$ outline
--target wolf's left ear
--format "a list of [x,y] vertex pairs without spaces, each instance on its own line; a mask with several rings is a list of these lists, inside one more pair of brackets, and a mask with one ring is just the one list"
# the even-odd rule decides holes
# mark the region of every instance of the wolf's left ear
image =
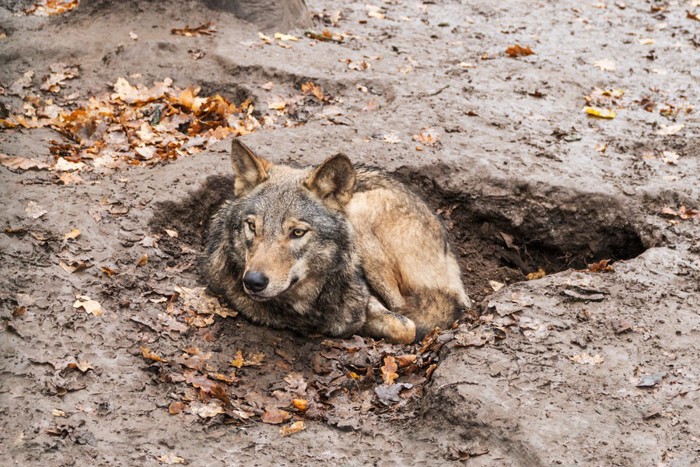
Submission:
[[263,158],[255,155],[252,150],[238,139],[234,139],[232,143],[231,157],[232,165],[235,177],[234,182],[234,193],[237,198],[252,190],[256,186],[269,178],[268,170],[272,165],[270,162]]
[[348,157],[343,154],[338,154],[329,158],[314,170],[304,184],[306,187],[317,195],[329,205],[333,207],[339,208],[346,204],[352,198],[356,177],[356,173],[354,167]]

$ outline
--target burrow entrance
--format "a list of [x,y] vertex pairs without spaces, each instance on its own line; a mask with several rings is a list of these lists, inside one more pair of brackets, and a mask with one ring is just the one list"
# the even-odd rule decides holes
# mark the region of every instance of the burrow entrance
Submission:
[[[586,269],[588,265],[606,258],[612,262],[636,257],[646,250],[642,241],[629,220],[617,214],[612,200],[586,199],[576,194],[555,197],[568,199],[566,206],[556,206],[554,200],[529,198],[527,188],[511,196],[479,198],[467,193],[457,193],[444,190],[431,177],[408,170],[401,170],[395,176],[426,200],[443,221],[459,259],[465,285],[470,296],[477,304],[493,292],[490,280],[506,284],[527,280],[529,274],[550,274],[570,269]],[[232,178],[228,176],[209,176],[200,188],[183,201],[163,203],[150,223],[153,232],[162,232],[164,228],[174,229],[181,233],[178,240],[164,238],[160,243],[161,249],[176,260],[180,251],[178,244],[184,242],[194,250],[203,251],[206,233],[211,217],[225,200],[231,196]],[[578,198],[579,205],[568,204]]]
[[[474,325],[467,317],[458,328],[430,334],[423,342],[407,346],[393,345],[367,338],[329,339],[322,336],[300,336],[290,332],[256,326],[241,317],[200,320],[201,316],[172,313],[182,306],[182,298],[172,291],[175,284],[197,283],[197,274],[181,266],[192,262],[192,256],[204,249],[205,235],[211,216],[232,191],[232,177],[216,176],[208,177],[200,188],[181,201],[161,203],[148,226],[158,238],[160,254],[142,267],[144,273],[156,276],[164,270],[176,272],[159,282],[156,300],[142,309],[139,323],[149,350],[142,352],[155,383],[166,387],[167,411],[212,425],[263,423],[279,424],[290,429],[297,423],[323,422],[343,430],[373,432],[373,425],[415,417],[419,411],[424,388],[439,363],[443,346]],[[404,170],[396,175],[422,195],[445,222],[460,260],[468,293],[478,303],[494,291],[488,281],[508,283],[524,280],[529,272],[542,268],[549,273],[572,267],[581,267],[598,259],[627,259],[644,251],[640,238],[625,220],[589,209],[545,210],[542,200],[529,199],[526,191],[511,198],[483,199],[464,193],[446,193],[428,177]],[[164,235],[165,228],[179,232],[177,238]],[[488,345],[498,346],[505,334]]]

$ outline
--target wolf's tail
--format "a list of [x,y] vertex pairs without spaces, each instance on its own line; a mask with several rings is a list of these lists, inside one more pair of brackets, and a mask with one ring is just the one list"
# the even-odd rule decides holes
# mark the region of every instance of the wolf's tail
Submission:
[[448,292],[437,290],[425,290],[421,292],[405,298],[406,302],[406,309],[403,314],[411,319],[414,323],[416,327],[416,340],[420,340],[433,329],[436,325],[443,329],[447,329],[457,320],[463,317],[464,313],[471,305],[470,300],[466,297],[462,297]]

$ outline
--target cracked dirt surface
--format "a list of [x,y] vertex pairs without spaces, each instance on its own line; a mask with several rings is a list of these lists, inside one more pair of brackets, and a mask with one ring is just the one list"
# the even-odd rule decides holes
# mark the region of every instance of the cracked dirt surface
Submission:
[[[239,102],[249,97],[260,111],[278,96],[289,100],[309,80],[333,96],[335,109],[298,105],[290,128],[261,129],[244,137],[247,144],[275,162],[312,165],[339,151],[395,174],[428,199],[450,230],[470,294],[479,304],[459,326],[440,335],[430,348],[391,346],[364,340],[330,341],[253,326],[240,317],[217,318],[202,327],[164,319],[176,287],[199,288],[198,260],[208,216],[228,193],[228,140],[169,163],[81,173],[83,183],[63,186],[54,171],[12,171],[0,167],[3,208],[0,238],[3,365],[0,398],[3,465],[157,465],[176,455],[192,465],[467,463],[473,465],[694,465],[700,462],[700,373],[700,220],[660,214],[663,208],[700,208],[700,149],[699,138],[700,24],[686,12],[700,11],[697,2],[532,2],[500,2],[383,2],[380,18],[369,16],[364,2],[307,2],[311,12],[342,13],[336,25],[316,23],[310,28],[347,34],[342,44],[315,41],[292,29],[299,41],[264,43],[254,26],[195,2],[128,2],[47,19],[16,14],[22,1],[1,6],[0,83],[6,90],[29,69],[46,76],[52,63],[80,64],[80,77],[66,82],[62,95],[78,92],[82,98],[107,92],[119,77],[140,74],[135,80],[150,85],[169,76],[180,89],[193,85]],[[247,420],[223,414],[204,418],[192,410],[204,402],[193,383],[179,379],[187,371],[227,372],[239,349],[245,358],[263,353],[262,363],[236,368],[235,382],[221,386]],[[52,162],[48,147],[62,136],[44,128],[1,130],[0,153]],[[380,367],[387,355],[414,355],[423,366],[402,368],[397,382],[407,384],[393,401],[382,404]],[[624,89],[612,120],[588,118],[581,110],[594,89]],[[283,438],[279,426],[258,421],[270,409],[285,409],[307,429]],[[218,33],[201,37],[174,37],[169,29],[215,21]],[[78,296],[89,296],[103,305],[99,318],[72,307]],[[504,50],[515,43],[531,46],[535,55],[511,59]],[[291,397],[303,397],[313,403],[307,414],[289,409]],[[592,273],[585,266],[611,258],[613,271]],[[22,109],[19,97],[0,94],[3,109]],[[426,127],[439,138],[434,146],[413,139]],[[170,363],[144,359],[141,347],[148,347]],[[93,265],[70,274],[59,262]],[[25,210],[34,202],[47,213],[35,219]],[[540,267],[549,274],[538,280],[524,280]],[[350,69],[348,61],[369,63],[368,69]],[[190,407],[172,416],[173,402]],[[75,227],[82,233],[73,240],[63,238]],[[194,357],[212,353],[199,368]],[[490,281],[505,285],[496,293]]]

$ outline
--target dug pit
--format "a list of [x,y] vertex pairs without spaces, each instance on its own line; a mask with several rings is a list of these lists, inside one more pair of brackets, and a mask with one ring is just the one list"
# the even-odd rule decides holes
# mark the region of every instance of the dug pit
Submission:
[[[150,338],[142,353],[159,384],[169,385],[167,405],[171,413],[189,412],[213,423],[245,423],[258,420],[274,424],[320,420],[342,429],[365,430],[382,419],[415,416],[424,388],[440,361],[440,349],[445,345],[471,345],[459,336],[480,326],[477,317],[483,306],[479,305],[451,330],[431,334],[419,345],[397,346],[358,337],[348,340],[298,336],[293,333],[256,326],[241,317],[213,320],[201,326],[189,318],[184,319],[191,326],[170,326],[166,332],[150,334],[154,325],[142,323]],[[514,194],[487,197],[441,189],[433,175],[405,170],[394,175],[423,196],[445,223],[459,258],[468,292],[478,305],[500,286],[572,268],[582,269],[601,260],[617,261],[635,257],[645,249],[632,224],[614,212],[614,201],[559,193],[553,187],[547,200],[530,197],[528,187],[522,187]],[[232,177],[209,176],[199,188],[181,201],[160,203],[149,225],[154,236],[158,236],[159,257],[165,264],[150,261],[144,268],[182,270],[182,281],[201,284],[201,280],[181,265],[192,263],[192,254],[203,251],[209,220],[221,203],[231,195]],[[184,321],[180,312],[188,306],[188,293],[204,301],[203,287],[160,292],[171,320]],[[507,334],[498,334],[486,344],[497,346]],[[559,205],[552,201],[566,198],[570,201]],[[177,236],[165,235],[165,231],[178,232]],[[236,314],[231,310],[219,314]]]

